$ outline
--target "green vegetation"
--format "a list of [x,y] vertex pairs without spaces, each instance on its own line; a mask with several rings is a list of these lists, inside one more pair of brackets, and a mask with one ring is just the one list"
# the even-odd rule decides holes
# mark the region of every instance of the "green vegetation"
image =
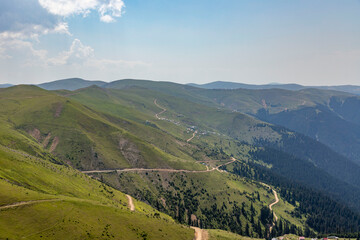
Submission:
[[[274,90],[253,92],[213,90],[206,90],[178,84],[128,80],[105,84],[106,88],[94,86],[74,91],[60,90],[51,92],[32,86],[18,86],[0,90],[0,104],[5,107],[0,109],[0,215],[0,238],[63,238],[69,231],[74,239],[192,239],[195,231],[184,225],[196,226],[206,229],[221,229],[225,231],[208,230],[210,239],[234,239],[245,238],[232,234],[261,238],[290,234],[312,236],[326,232],[346,233],[353,232],[360,218],[349,206],[355,209],[360,195],[357,185],[360,179],[356,174],[359,168],[346,159],[320,143],[297,133],[259,120],[253,117],[233,110],[244,111],[255,110],[254,114],[264,107],[263,98],[272,109],[267,114],[275,114],[285,109],[298,110],[302,103],[293,96],[306,100],[308,108],[325,103],[331,97],[346,97],[333,92],[301,91],[292,96],[289,92]],[[267,206],[275,200],[273,192],[261,183],[266,183],[276,188],[281,201],[272,207],[279,219],[274,225],[274,215]],[[129,211],[125,192],[135,198],[135,212]],[[201,172],[183,172],[159,171],[149,169],[187,169]],[[148,169],[136,172],[116,172],[112,169],[139,168]],[[92,173],[90,177],[83,174],[81,170],[108,170],[108,173]],[[224,166],[233,156],[237,162]],[[6,208],[1,207],[25,201],[19,205]],[[348,178],[339,179],[346,170]],[[276,94],[271,103],[266,100]],[[196,132],[195,137],[187,141]]]
[[[22,152],[13,150],[0,146],[0,207],[19,202],[28,201],[35,201],[29,204],[4,209],[0,209],[0,239],[18,239],[23,237],[27,239],[37,239],[41,238],[50,239],[134,239],[191,239],[194,231],[175,223],[170,217],[155,210],[143,203],[135,201],[136,211],[131,213],[127,207],[127,200],[124,194],[84,175],[67,166],[52,163],[47,160],[30,156]],[[39,200],[47,200],[35,202]]]
[[256,238],[252,238],[235,234],[234,233],[222,230],[214,229],[207,229],[206,231],[208,232],[209,240],[257,240]]
[[[153,172],[109,174],[94,175],[107,184],[115,187],[134,196],[138,199],[147,202],[152,206],[159,210],[168,214],[181,223],[197,226],[202,228],[225,229],[243,235],[257,237],[265,237],[268,224],[259,222],[260,216],[260,209],[267,206],[274,201],[274,195],[268,188],[256,182],[251,181],[228,174],[215,171],[212,172],[196,173],[171,173]],[[289,214],[295,208],[288,203],[282,201],[279,210],[280,217],[286,217],[287,221],[295,224],[301,228],[304,226],[304,221],[294,217]]]

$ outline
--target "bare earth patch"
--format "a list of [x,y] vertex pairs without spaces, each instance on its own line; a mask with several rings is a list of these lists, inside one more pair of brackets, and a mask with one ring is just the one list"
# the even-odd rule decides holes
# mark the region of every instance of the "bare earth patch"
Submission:
[[33,130],[28,132],[32,137],[33,137],[39,142],[41,138],[41,133],[39,129],[35,128]]
[[54,107],[55,109],[54,116],[55,118],[60,117],[61,113],[63,109],[63,104],[61,103],[56,103]]
[[47,147],[51,138],[51,133],[49,133],[45,138],[43,142],[42,141],[42,145],[45,149]]
[[53,152],[56,148],[59,142],[59,138],[56,136],[55,136],[50,147],[50,152]]
[[131,166],[136,167],[144,167],[144,163],[143,158],[140,151],[134,143],[125,138],[120,138],[119,143],[119,147],[121,152],[124,157],[129,163]]

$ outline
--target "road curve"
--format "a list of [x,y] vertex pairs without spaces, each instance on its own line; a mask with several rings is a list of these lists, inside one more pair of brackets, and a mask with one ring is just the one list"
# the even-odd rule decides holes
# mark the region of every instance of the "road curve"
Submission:
[[271,232],[273,227],[274,227],[276,222],[278,219],[277,215],[276,214],[273,210],[272,207],[279,202],[279,200],[276,190],[275,190],[268,185],[264,183],[260,183],[263,185],[267,187],[272,190],[273,193],[275,198],[275,201],[268,206],[271,211],[273,211],[273,213],[275,220],[272,224],[269,229],[269,232]]
[[135,211],[135,208],[132,197],[130,195],[126,195],[127,199],[128,199],[128,203],[130,210],[131,211]]
[[162,119],[158,116],[161,114],[167,111],[168,110],[164,108],[157,104],[157,99],[154,99],[154,103],[158,108],[162,109],[162,111],[158,113],[155,114],[155,117],[158,119]]
[[190,142],[195,136],[197,132],[197,131],[198,130],[194,131],[192,137],[191,136],[188,140],[187,138],[187,142]]

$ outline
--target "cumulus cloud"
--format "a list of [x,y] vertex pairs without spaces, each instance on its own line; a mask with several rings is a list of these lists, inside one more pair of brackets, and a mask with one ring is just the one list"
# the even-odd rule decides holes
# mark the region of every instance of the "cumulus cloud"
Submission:
[[40,5],[50,13],[54,15],[66,17],[72,15],[77,14],[81,14],[86,16],[93,10],[97,10],[100,16],[100,20],[107,23],[114,22],[116,17],[121,17],[123,10],[125,6],[124,2],[121,0],[60,0],[39,0]]
[[[75,73],[78,71],[96,74],[98,72],[111,72],[115,75],[120,69],[124,71],[137,68],[147,67],[148,64],[138,61],[130,61],[115,59],[97,58],[92,47],[82,43],[79,39],[73,39],[67,50],[56,53],[50,53],[46,50],[41,48],[40,36],[50,34],[67,34],[66,39],[72,39],[72,35],[69,30],[68,19],[73,16],[78,15],[86,17],[92,12],[96,12],[99,16],[99,20],[106,23],[114,22],[123,14],[125,5],[123,0],[20,0],[0,1],[0,79],[7,75],[19,78],[21,72],[26,77],[26,71],[31,72],[37,72],[36,75],[41,75],[39,71],[33,69],[37,69],[44,73],[56,72],[61,75],[70,72]],[[7,71],[7,69],[22,69],[19,71]]]
[[107,23],[114,22],[116,18],[121,17],[125,5],[122,0],[25,0],[13,0],[9,1],[0,1],[0,38],[14,38],[19,39],[32,38],[36,38],[41,35],[52,33],[60,33],[70,35],[66,17],[81,14],[86,17],[91,11],[97,11],[99,15],[99,20]]
[[107,70],[111,68],[125,67],[132,68],[140,66],[147,67],[149,64],[139,61],[131,61],[99,58],[95,56],[95,52],[93,48],[84,44],[78,39],[74,39],[68,50],[61,52],[55,56],[49,56],[48,51],[41,49],[34,49],[33,43],[19,39],[15,40],[11,40],[3,41],[0,45],[0,52],[1,53],[0,59],[12,59],[20,66],[34,66],[41,67],[45,69],[63,66],[68,66],[66,67],[75,66],[103,70]]
[[84,45],[79,39],[75,39],[72,43],[69,50],[61,53],[56,57],[48,59],[47,63],[51,65],[58,65],[73,64],[78,63],[78,64],[82,63],[86,61],[90,58],[94,58],[94,49],[89,46]]
[[17,38],[15,39],[35,38],[40,35],[47,34],[51,32],[68,33],[68,27],[66,23],[61,19],[57,16],[54,16],[41,6],[37,0],[29,0],[25,1],[21,0],[14,0],[10,1],[0,1],[0,38]]
[[121,67],[129,67],[131,68],[139,66],[148,66],[148,64],[140,61],[129,61],[123,60],[103,59],[95,57],[95,52],[93,48],[89,46],[83,44],[79,39],[75,39],[72,43],[68,51],[61,52],[57,57],[47,59],[46,65],[81,65],[86,67],[90,67],[96,69],[105,70],[110,67],[112,68]]

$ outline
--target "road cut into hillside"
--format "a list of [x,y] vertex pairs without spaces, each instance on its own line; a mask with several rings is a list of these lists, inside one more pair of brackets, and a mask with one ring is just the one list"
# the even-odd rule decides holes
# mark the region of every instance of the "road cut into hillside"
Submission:
[[2,206],[0,206],[0,210],[8,209],[10,208],[14,208],[20,206],[35,204],[37,203],[48,202],[61,201],[61,199],[43,199],[41,200],[34,200],[18,202]]

